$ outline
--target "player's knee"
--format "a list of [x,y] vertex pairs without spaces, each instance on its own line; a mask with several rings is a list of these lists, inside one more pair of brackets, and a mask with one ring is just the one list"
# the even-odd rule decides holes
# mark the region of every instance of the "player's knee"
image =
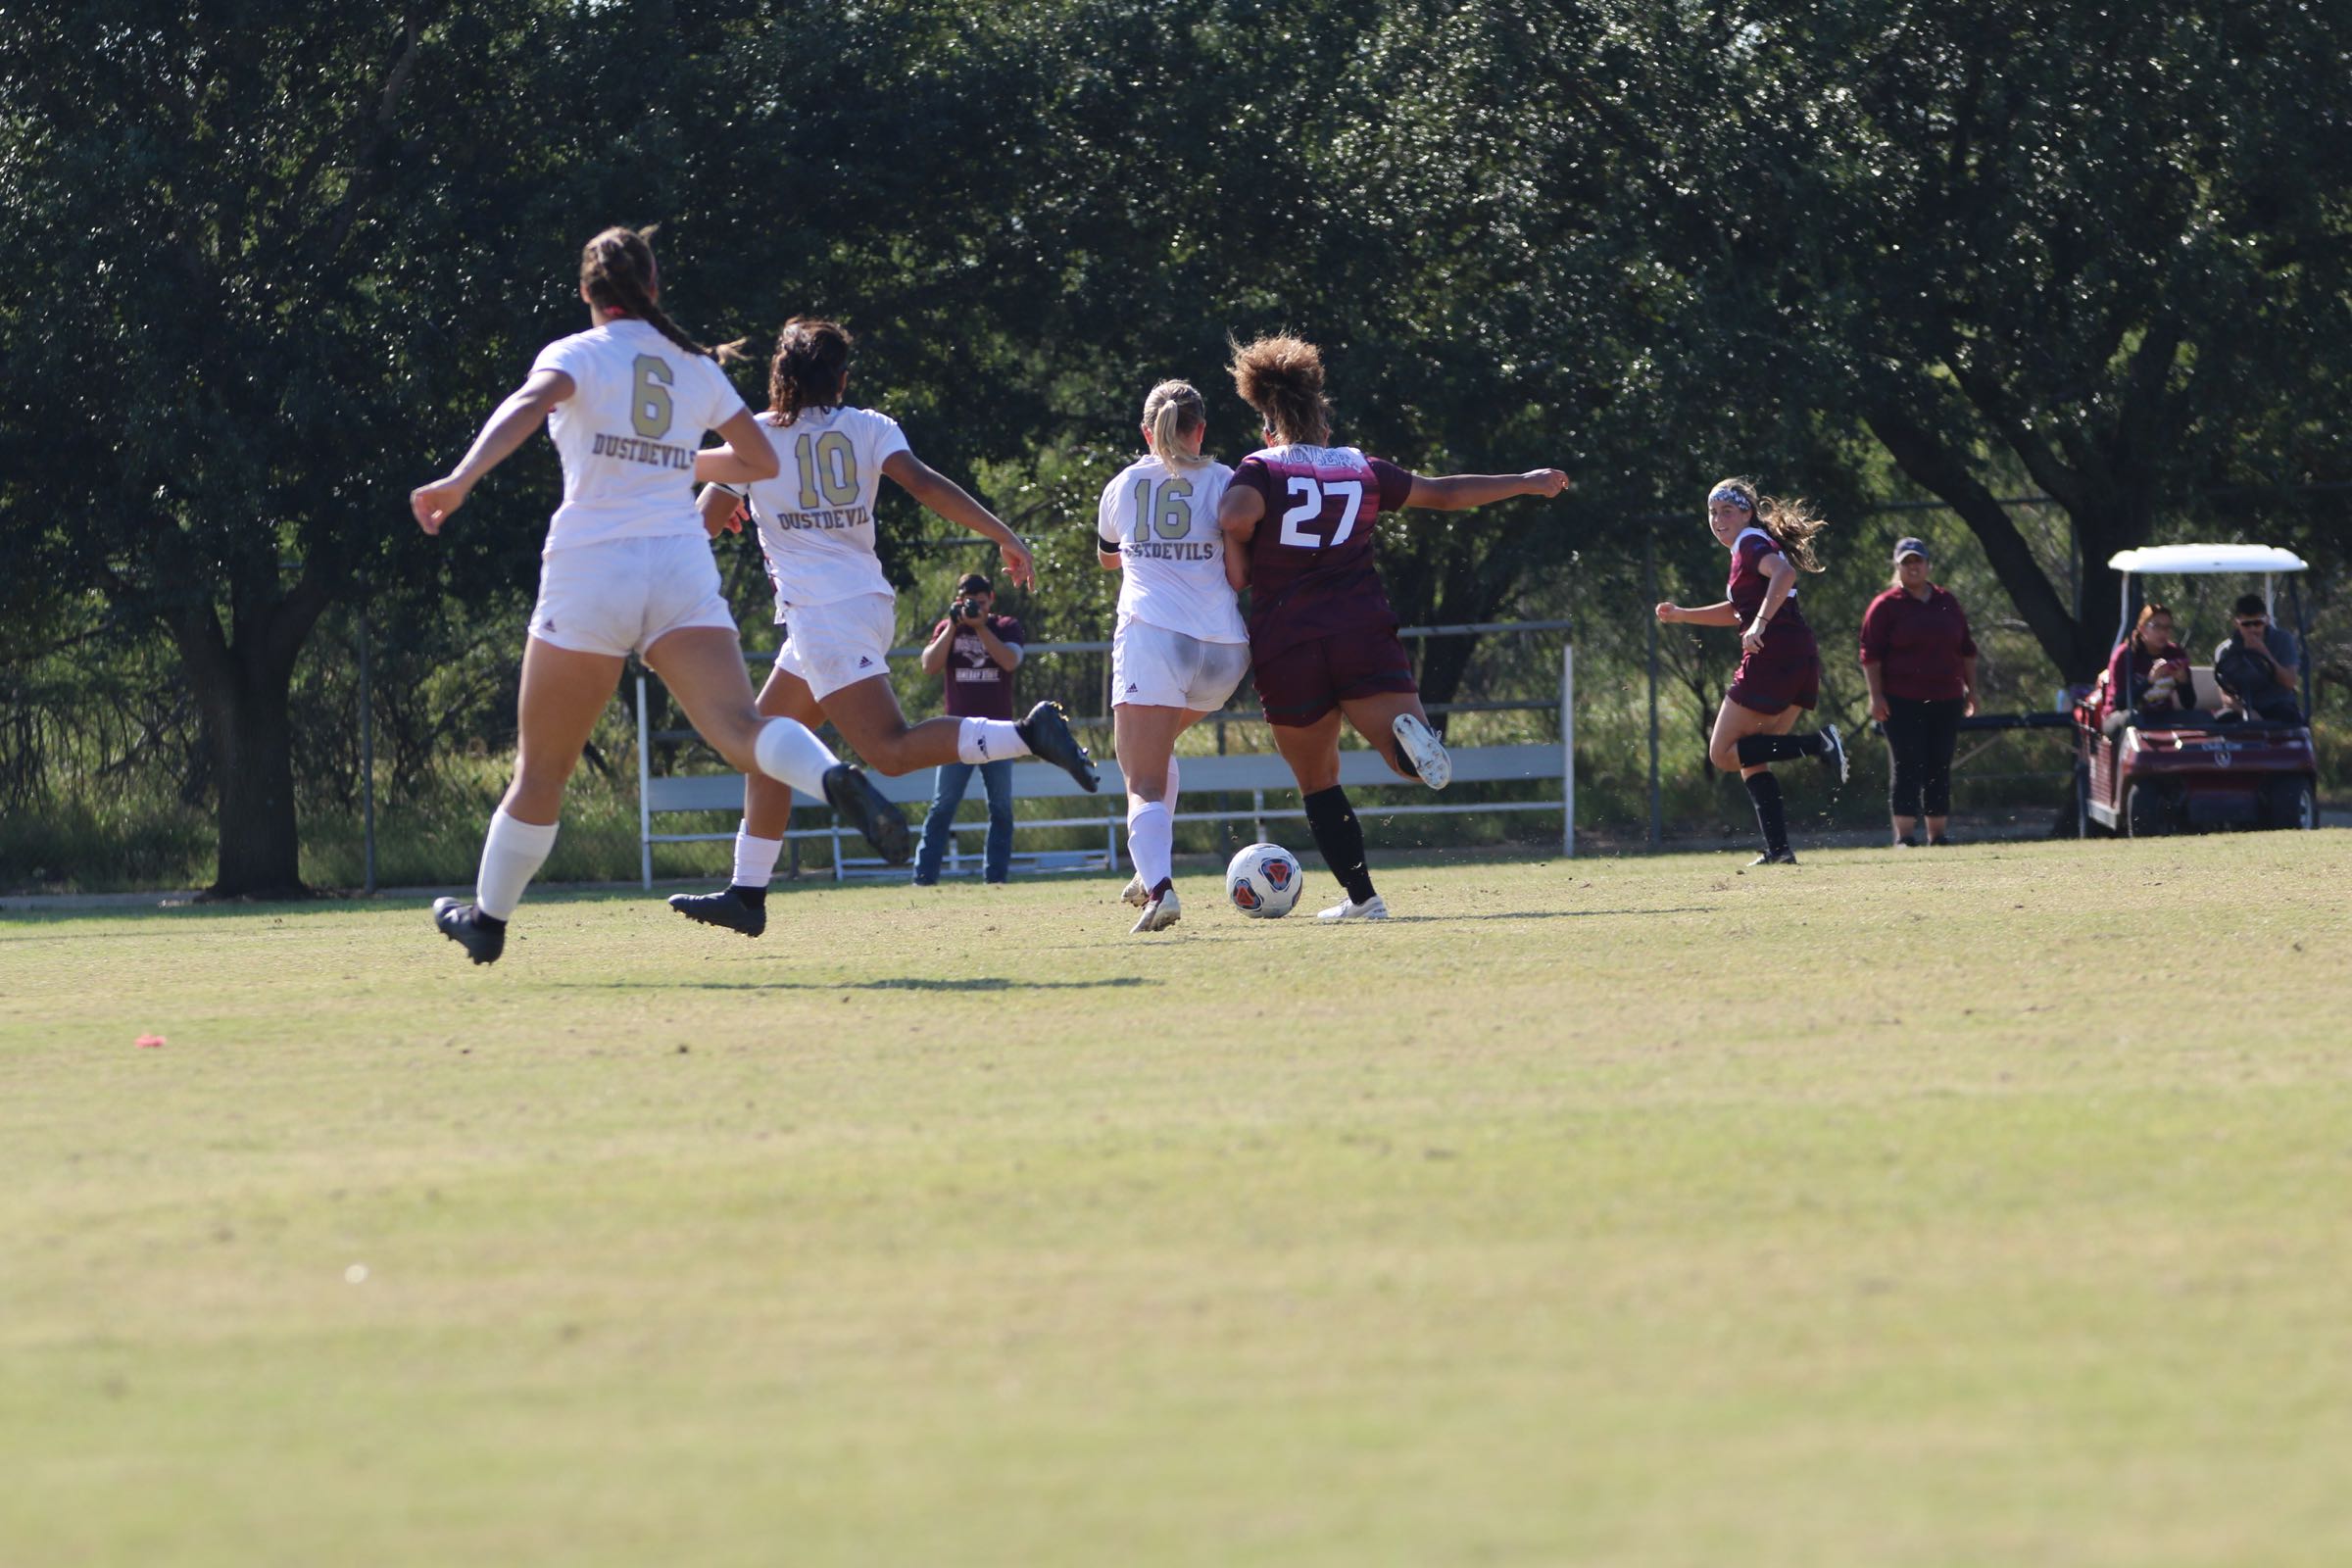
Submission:
[[1716,743],[1711,747],[1709,755],[1711,763],[1720,771],[1729,772],[1740,771],[1741,766],[1737,741]]
[[871,770],[890,777],[900,777],[916,770],[920,763],[911,747],[911,730],[904,724],[894,730],[862,737],[852,742],[856,750]]

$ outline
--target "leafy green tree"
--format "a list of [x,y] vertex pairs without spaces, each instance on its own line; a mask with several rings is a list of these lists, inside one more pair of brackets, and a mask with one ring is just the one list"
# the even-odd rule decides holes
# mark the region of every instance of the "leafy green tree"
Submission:
[[[1782,4],[1681,6],[1644,55],[1660,93],[1680,81],[1691,107],[1656,122],[1657,173],[1642,194],[1653,245],[1693,284],[1726,357],[1788,377],[1825,406],[1852,411],[1909,477],[1964,517],[2034,637],[2063,672],[2083,679],[2103,663],[2114,632],[2104,561],[2149,539],[2165,516],[2217,519],[2216,491],[2286,501],[2328,471],[2344,406],[2334,364],[2352,320],[2345,197],[2352,189],[2352,121],[2341,106],[2346,8],[2285,0],[2088,7],[2052,0],[1971,0],[1926,8],[1789,0]],[[2012,474],[2058,502],[2072,525],[2075,559],[2043,549],[2002,497]]]
[[[333,604],[373,598],[387,614],[433,615],[525,573],[543,499],[504,485],[443,549],[430,551],[405,515],[406,489],[436,470],[534,344],[579,323],[567,277],[581,237],[656,195],[675,157],[659,104],[724,30],[600,25],[596,15],[514,1],[384,11],[327,5],[189,7],[116,0],[82,5],[0,38],[0,238],[20,260],[18,303],[3,318],[0,533],[17,562],[50,592],[102,594],[122,623],[168,632],[202,710],[219,808],[218,893],[283,892],[299,886],[288,685],[318,617]],[[596,123],[558,117],[549,105],[597,103]]]

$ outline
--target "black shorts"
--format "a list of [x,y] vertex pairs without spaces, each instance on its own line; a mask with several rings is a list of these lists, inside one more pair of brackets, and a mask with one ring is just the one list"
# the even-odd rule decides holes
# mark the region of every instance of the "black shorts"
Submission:
[[1343,632],[1296,644],[1271,657],[1254,657],[1253,678],[1267,723],[1300,728],[1316,723],[1344,701],[1383,692],[1417,692],[1407,653],[1392,629]]

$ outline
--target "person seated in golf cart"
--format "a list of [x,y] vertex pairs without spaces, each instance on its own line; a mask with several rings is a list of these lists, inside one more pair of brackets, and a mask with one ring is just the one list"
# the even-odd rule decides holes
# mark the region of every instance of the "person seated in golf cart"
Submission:
[[2113,651],[2107,672],[2103,732],[2111,736],[2134,720],[2143,726],[2168,721],[2194,722],[2203,716],[2195,710],[2193,682],[2188,656],[2175,639],[2175,619],[2167,606],[2151,601],[2143,607],[2132,633]]
[[2304,717],[2295,696],[2300,674],[2300,650],[2293,633],[2272,622],[2264,596],[2252,592],[2238,597],[2232,610],[2233,632],[2214,650],[2213,675],[2222,697],[2218,717],[2225,720],[2256,719],[2300,724]]

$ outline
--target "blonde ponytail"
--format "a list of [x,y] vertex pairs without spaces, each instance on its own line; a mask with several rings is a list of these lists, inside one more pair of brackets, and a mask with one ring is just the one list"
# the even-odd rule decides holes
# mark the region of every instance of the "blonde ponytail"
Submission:
[[1205,426],[1205,411],[1203,397],[1188,382],[1178,379],[1162,380],[1151,390],[1144,406],[1143,420],[1152,454],[1169,467],[1206,463],[1210,460],[1197,453],[1187,453],[1182,449],[1181,434],[1186,429]]

